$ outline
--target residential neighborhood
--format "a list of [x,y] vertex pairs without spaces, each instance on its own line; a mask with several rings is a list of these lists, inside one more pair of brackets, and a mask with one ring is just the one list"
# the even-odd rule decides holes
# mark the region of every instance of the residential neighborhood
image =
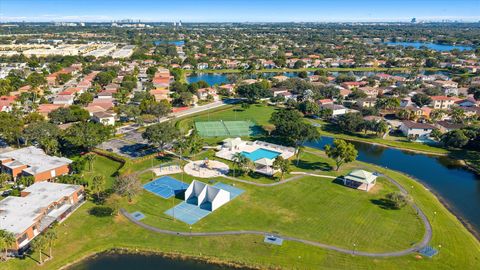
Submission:
[[[176,3],[148,1],[87,1],[83,3],[47,1],[4,1],[0,15],[0,269],[258,269],[478,269],[480,254],[479,180],[480,168],[480,25],[474,4],[463,0],[453,3],[426,1],[415,2],[415,13],[404,11],[412,3],[359,1],[322,1],[277,2],[207,1]],[[458,17],[455,5],[466,15]]]

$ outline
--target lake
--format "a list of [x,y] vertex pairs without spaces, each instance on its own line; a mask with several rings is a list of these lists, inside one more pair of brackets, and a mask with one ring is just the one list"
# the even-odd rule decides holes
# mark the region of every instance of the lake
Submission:
[[157,40],[152,43],[155,45],[155,46],[167,44],[169,45],[182,46],[185,44],[185,41],[181,40],[175,40],[171,41],[165,40]]
[[[239,76],[235,73],[230,74],[222,73],[202,73],[198,73],[187,76],[187,82],[192,83],[204,80],[203,81],[207,82],[211,86],[218,84],[218,85],[230,83],[229,76]],[[249,78],[260,78],[258,77],[266,78],[270,78],[274,76],[283,75],[289,77],[289,78],[298,77],[298,72],[262,72],[264,73],[252,74]],[[348,72],[336,72],[328,72],[333,76],[337,76],[341,73],[353,73],[355,76],[360,77],[366,76],[367,77],[380,73],[384,72],[366,72],[362,71]],[[449,75],[444,72],[440,71],[424,71],[420,74],[430,75],[435,74],[440,74]],[[406,73],[395,72],[395,73],[391,75],[407,77],[409,75]],[[308,76],[313,75],[313,72],[307,72]]]
[[383,44],[386,44],[392,46],[415,47],[413,48],[419,49],[422,47],[426,47],[433,50],[440,51],[450,51],[456,49],[457,49],[461,51],[474,49],[473,47],[469,46],[458,45],[438,44],[434,43],[414,42],[386,42]]
[[[221,84],[226,84],[230,82],[228,76],[230,74],[220,73],[198,73],[187,77],[187,82],[190,83],[198,82],[203,80],[212,86],[216,84],[220,85]],[[270,78],[279,75],[284,75],[290,78],[294,77],[298,77],[298,73],[292,72],[279,72],[281,73],[273,72],[266,72],[264,73],[252,74],[249,78],[260,78],[258,77],[266,78]],[[308,72],[308,75],[312,75],[314,72]],[[236,76],[239,74],[233,74],[230,76]]]
[[[358,151],[358,160],[378,165],[402,172],[414,177],[424,184],[445,201],[453,212],[469,223],[478,236],[480,231],[480,177],[454,160],[443,156],[433,156],[379,146],[376,145],[352,141]],[[327,137],[323,137],[318,141],[307,143],[306,145],[314,148],[323,149],[326,144],[331,144],[334,139]]]
[[130,254],[108,253],[102,253],[80,262],[68,268],[68,270],[132,270],[136,269],[147,270],[186,270],[184,269],[193,270],[237,270],[241,268],[236,268],[206,263],[194,260],[184,260],[168,258],[158,255]]

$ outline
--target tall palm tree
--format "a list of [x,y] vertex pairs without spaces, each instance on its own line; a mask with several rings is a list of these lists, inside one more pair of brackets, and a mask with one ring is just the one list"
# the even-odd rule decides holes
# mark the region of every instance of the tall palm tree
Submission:
[[99,197],[100,193],[104,187],[105,185],[105,177],[102,175],[97,175],[93,177],[92,182],[92,191],[96,194],[97,200]]
[[234,164],[234,178],[235,176],[236,168],[238,168],[242,167],[243,164],[245,164],[247,159],[241,152],[238,152],[233,155],[232,160]]
[[11,247],[16,243],[16,239],[13,233],[4,230],[0,230],[0,240],[3,246],[4,250],[4,256],[6,260],[8,253],[8,249]]
[[57,235],[55,226],[52,226],[45,234],[45,238],[49,248],[49,257],[52,258],[52,248],[54,244],[55,240],[57,240]]
[[96,155],[92,153],[88,153],[90,154],[86,154],[85,157],[89,164],[89,171],[92,171],[93,165],[94,160],[96,159]]
[[39,264],[43,264],[42,251],[44,249],[46,244],[45,237],[41,234],[40,233],[31,243],[31,247],[39,252]]

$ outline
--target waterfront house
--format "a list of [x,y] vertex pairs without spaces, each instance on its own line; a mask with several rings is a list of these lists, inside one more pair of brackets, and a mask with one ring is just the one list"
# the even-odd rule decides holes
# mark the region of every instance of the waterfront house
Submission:
[[425,123],[420,123],[407,120],[402,122],[401,126],[400,124],[400,129],[405,136],[410,137],[416,138],[423,137],[428,137],[431,132],[435,129],[435,126]]

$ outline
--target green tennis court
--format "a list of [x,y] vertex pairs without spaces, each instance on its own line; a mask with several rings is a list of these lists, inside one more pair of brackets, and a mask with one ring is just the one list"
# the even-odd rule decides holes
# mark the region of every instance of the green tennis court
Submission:
[[239,136],[251,136],[259,134],[262,130],[251,121],[221,121],[201,121],[195,122],[195,126],[200,136],[207,137],[216,137]]

